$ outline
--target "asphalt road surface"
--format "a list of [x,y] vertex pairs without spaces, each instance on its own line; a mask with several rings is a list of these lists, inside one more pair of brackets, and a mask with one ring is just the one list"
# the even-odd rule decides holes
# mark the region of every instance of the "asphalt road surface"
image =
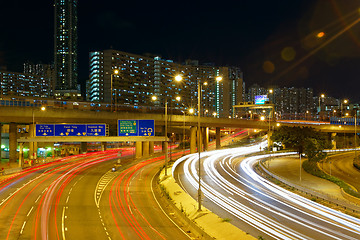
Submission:
[[[344,152],[344,153],[333,155],[328,157],[327,161],[324,161],[326,162],[320,164],[320,165],[327,174],[332,175],[340,179],[354,187],[355,187],[358,192],[360,192],[360,170],[359,170],[353,166],[353,161],[355,154],[354,152]],[[360,154],[358,151],[357,154]]]
[[[201,188],[203,195],[203,205],[221,217],[229,219],[231,223],[255,237],[261,237],[267,240],[272,239],[360,239],[360,220],[326,207],[281,188],[256,174],[253,168],[260,159],[268,156],[258,156],[248,157],[246,155],[259,151],[259,143],[251,146],[201,153]],[[173,175],[183,188],[197,200],[198,180],[198,156],[194,154],[178,160],[173,166]]]
[[171,221],[157,203],[153,189],[154,185],[154,176],[164,162],[163,158],[157,158],[137,163],[127,156],[132,154],[132,149],[122,155],[122,166],[118,166],[116,171],[111,171],[117,158],[117,151],[110,151],[86,154],[64,158],[50,163],[29,168],[22,172],[0,180],[0,239],[111,239],[189,239],[184,231]]

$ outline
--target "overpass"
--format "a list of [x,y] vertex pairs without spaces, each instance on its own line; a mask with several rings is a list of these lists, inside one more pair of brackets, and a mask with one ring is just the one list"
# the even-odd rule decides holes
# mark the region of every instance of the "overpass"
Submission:
[[[9,141],[10,157],[11,161],[17,160],[16,153],[18,137],[17,130],[17,125],[28,126],[28,134],[24,137],[34,138],[34,123],[105,123],[109,125],[110,132],[109,136],[115,136],[117,131],[117,119],[151,119],[155,120],[155,128],[156,136],[164,136],[165,114],[153,113],[148,111],[134,112],[129,112],[123,111],[119,112],[97,111],[72,109],[48,108],[42,112],[39,108],[27,107],[12,107],[0,106],[0,135],[3,124],[9,124]],[[216,129],[216,139],[217,147],[220,147],[220,128],[247,128],[254,129],[271,130],[275,128],[280,124],[283,126],[291,126],[312,127],[318,131],[332,133],[333,135],[337,133],[354,133],[354,126],[338,126],[320,122],[290,121],[285,122],[252,120],[245,119],[202,117],[200,119],[201,132],[204,142],[204,148],[207,149],[208,133],[208,128]],[[196,136],[198,120],[198,116],[172,115],[168,115],[168,126],[171,132],[177,129],[181,129],[185,127],[188,133],[190,130],[190,146],[191,152],[196,152]],[[34,151],[30,143],[30,153]],[[32,141],[41,141],[41,139],[37,138]]]

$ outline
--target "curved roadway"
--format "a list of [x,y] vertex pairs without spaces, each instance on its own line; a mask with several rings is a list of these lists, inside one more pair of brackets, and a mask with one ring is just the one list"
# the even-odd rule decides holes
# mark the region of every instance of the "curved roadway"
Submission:
[[[0,239],[106,239],[188,239],[187,234],[170,220],[157,203],[153,189],[153,177],[163,163],[163,158],[155,158],[140,162],[135,162],[126,156],[122,158],[122,167],[115,172],[109,171],[117,158],[117,151],[108,151],[97,153],[85,154],[66,158],[43,165],[33,167],[0,181]],[[131,149],[122,155],[132,155]]]
[[[332,175],[340,179],[354,187],[359,193],[360,191],[360,170],[359,170],[353,166],[353,161],[355,154],[354,152],[347,152],[339,154],[338,154],[331,156],[328,157],[327,161],[319,165],[323,168],[324,171],[330,175]],[[356,152],[359,156],[360,152]]]
[[[256,237],[260,236],[266,239],[343,239],[360,239],[360,220],[318,204],[281,188],[258,175],[252,169],[261,158],[268,157],[267,155],[250,157],[244,156],[259,151],[259,144],[253,146],[201,153],[201,164],[202,168],[201,177],[201,184],[204,197],[203,205],[223,218],[228,218],[232,224]],[[198,158],[196,153],[179,159],[173,166],[173,175],[186,191],[196,199],[198,184]]]

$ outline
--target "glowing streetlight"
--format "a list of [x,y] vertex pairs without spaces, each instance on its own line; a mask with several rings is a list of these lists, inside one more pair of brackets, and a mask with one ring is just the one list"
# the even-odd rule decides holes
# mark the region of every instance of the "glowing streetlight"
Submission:
[[[32,115],[33,131],[33,135],[34,139],[36,137],[36,133],[35,118],[35,113],[36,109],[32,109]],[[35,143],[33,140],[32,144],[33,148],[33,159],[36,159],[37,157],[37,151],[35,151]],[[45,111],[46,110],[45,106],[43,106],[39,109],[42,111]]]
[[[111,75],[110,74],[111,78],[111,111],[114,109],[112,109],[113,107],[113,77],[114,75],[118,75],[119,74],[119,70],[118,69],[114,69]],[[115,91],[116,96],[115,94],[116,99],[117,101],[117,94]],[[115,102],[117,102],[116,100]]]
[[176,75],[175,77],[175,81],[178,82],[182,81],[182,79],[183,79],[181,75]]

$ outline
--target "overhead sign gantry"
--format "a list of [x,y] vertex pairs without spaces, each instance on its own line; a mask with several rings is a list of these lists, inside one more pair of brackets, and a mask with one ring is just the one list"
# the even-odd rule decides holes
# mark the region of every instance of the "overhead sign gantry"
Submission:
[[36,124],[35,136],[38,137],[51,137],[49,136],[58,137],[67,136],[71,137],[78,136],[78,137],[83,136],[106,136],[106,124]]

